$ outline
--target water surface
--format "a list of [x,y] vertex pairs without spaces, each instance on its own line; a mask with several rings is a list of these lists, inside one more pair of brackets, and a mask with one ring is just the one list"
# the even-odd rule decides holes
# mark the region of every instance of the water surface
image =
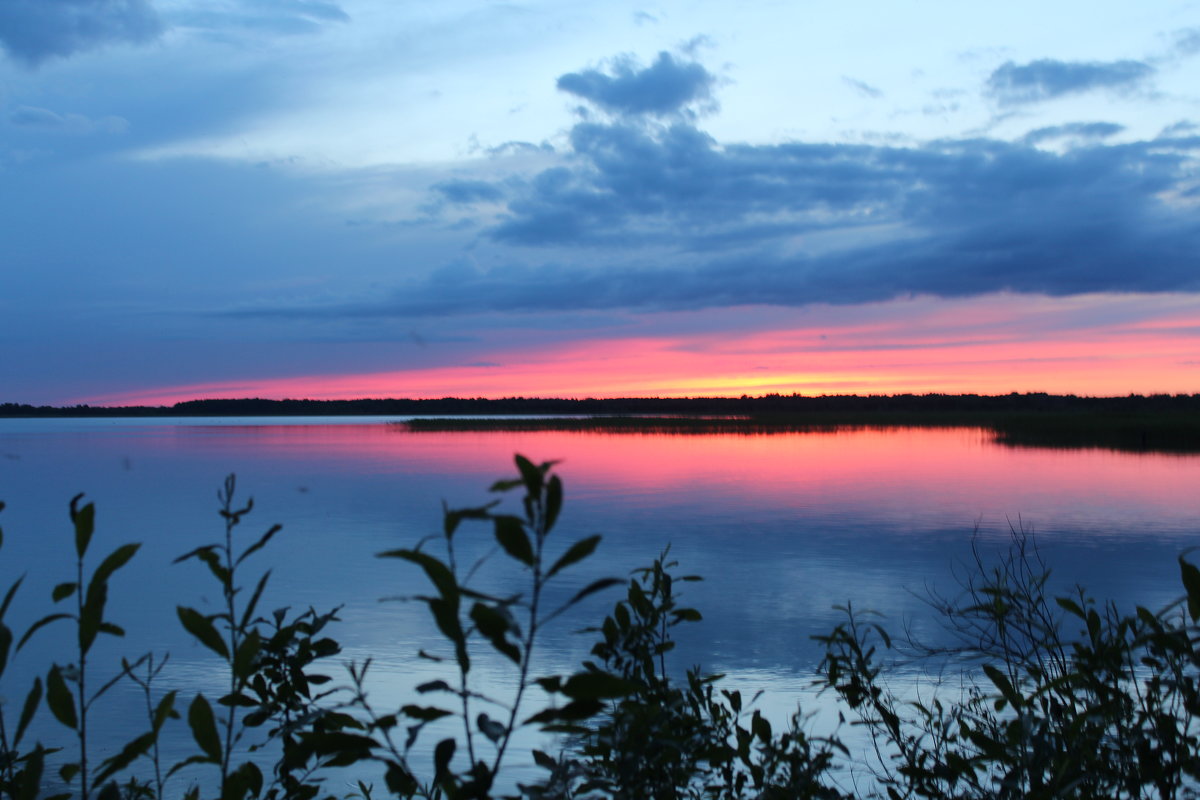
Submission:
[[[437,674],[415,651],[440,647],[440,638],[417,603],[380,602],[380,598],[422,592],[425,579],[402,563],[374,558],[382,550],[409,546],[440,529],[441,508],[481,504],[493,479],[513,475],[512,454],[519,451],[535,460],[559,459],[567,500],[556,536],[562,547],[591,532],[605,535],[597,555],[564,579],[555,596],[565,597],[595,577],[626,574],[669,548],[682,573],[700,573],[706,581],[687,585],[687,598],[706,618],[681,635],[676,667],[700,664],[747,688],[765,688],[782,709],[807,685],[820,655],[810,638],[840,620],[832,606],[849,600],[930,632],[936,629],[921,598],[927,587],[954,591],[953,565],[968,557],[973,540],[986,550],[1002,548],[1014,526],[1033,531],[1062,586],[1082,581],[1098,596],[1157,607],[1178,595],[1176,555],[1198,543],[1200,456],[1000,447],[980,429],[867,429],[821,433],[656,435],[552,432],[410,432],[390,418],[0,420],[0,498],[6,502],[0,584],[29,574],[11,616],[16,627],[52,610],[50,587],[72,577],[67,500],[80,491],[97,504],[96,556],[126,541],[142,541],[143,549],[114,582],[109,614],[130,632],[126,641],[106,643],[110,653],[172,652],[168,682],[220,692],[216,662],[177,626],[176,604],[216,611],[220,591],[198,563],[171,564],[176,556],[222,536],[215,494],[226,473],[236,473],[239,492],[256,500],[240,536],[247,542],[277,521],[284,530],[248,567],[273,570],[266,606],[343,608],[336,635],[350,659],[375,659],[375,697],[388,703],[409,696],[412,686]],[[569,671],[588,653],[590,638],[573,632],[603,619],[616,594],[589,603],[549,632],[541,654],[543,672]],[[17,676],[63,654],[53,636],[38,637],[16,662]],[[478,577],[482,588],[515,591],[519,577],[495,554]],[[464,556],[494,552],[489,529],[463,530]],[[485,665],[481,672],[499,687],[507,680],[503,665]],[[134,708],[135,695],[120,689],[112,702]]]

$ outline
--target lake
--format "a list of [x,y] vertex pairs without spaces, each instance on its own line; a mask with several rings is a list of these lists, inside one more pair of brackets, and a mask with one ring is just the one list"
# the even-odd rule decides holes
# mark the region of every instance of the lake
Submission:
[[[937,628],[922,598],[929,587],[953,594],[955,565],[970,557],[972,540],[987,552],[1003,549],[1013,527],[1032,531],[1060,586],[1084,583],[1095,596],[1158,607],[1179,595],[1177,555],[1200,542],[1200,456],[999,446],[981,429],[871,429],[750,435],[529,432],[412,432],[390,418],[233,419],[0,419],[0,500],[4,500],[0,588],[28,573],[8,620],[16,631],[53,609],[51,587],[74,576],[67,502],[80,491],[98,507],[94,558],[128,541],[143,542],[141,552],[114,578],[108,615],[128,631],[126,640],[105,640],[105,656],[171,651],[163,686],[221,691],[216,660],[179,627],[174,608],[180,603],[212,613],[221,597],[214,581],[196,561],[173,565],[175,557],[223,536],[215,494],[226,474],[236,473],[239,496],[256,502],[238,534],[245,544],[277,522],[284,530],[245,566],[273,570],[264,607],[343,608],[334,635],[344,646],[344,659],[374,658],[372,697],[383,705],[409,698],[416,683],[443,675],[415,652],[440,648],[442,640],[419,604],[379,600],[426,591],[424,575],[400,561],[375,559],[379,551],[409,546],[440,529],[442,502],[451,507],[480,505],[494,479],[516,475],[511,456],[517,451],[536,461],[556,459],[565,487],[565,507],[555,535],[560,547],[593,532],[604,536],[596,555],[565,577],[555,596],[566,597],[597,576],[625,576],[669,547],[680,574],[697,573],[706,580],[686,586],[685,602],[701,610],[705,620],[682,630],[674,665],[725,673],[731,687],[765,690],[770,713],[782,718],[808,689],[820,652],[810,639],[841,620],[833,605],[850,601],[936,638]],[[542,674],[571,671],[586,657],[592,641],[575,631],[602,620],[619,593],[596,596],[548,631],[540,654]],[[460,535],[466,557],[494,555],[478,576],[483,589],[515,590],[514,575],[494,549],[490,528],[467,528]],[[5,677],[4,695],[22,697],[30,675],[61,653],[61,634],[35,636]],[[136,692],[122,685],[112,693],[110,718],[139,733]],[[491,686],[505,686],[505,666],[488,663],[479,670]],[[192,750],[183,732],[171,749],[184,756]],[[57,733],[45,713],[37,730]]]

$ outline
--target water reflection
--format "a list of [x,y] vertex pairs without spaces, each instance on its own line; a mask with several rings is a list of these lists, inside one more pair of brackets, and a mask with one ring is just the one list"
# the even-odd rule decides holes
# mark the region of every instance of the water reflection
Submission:
[[[933,631],[920,596],[927,584],[953,590],[950,564],[967,556],[973,535],[987,547],[1003,545],[1011,524],[1032,527],[1064,586],[1077,581],[1124,604],[1160,605],[1177,594],[1175,555],[1198,542],[1200,457],[1188,456],[1003,448],[978,429],[904,429],[741,435],[663,435],[553,432],[415,433],[385,420],[336,420],[336,424],[228,422],[202,424],[99,420],[0,420],[0,499],[6,500],[3,582],[30,573],[13,614],[15,627],[47,612],[52,584],[69,579],[67,499],[83,490],[98,506],[97,547],[106,551],[125,541],[144,541],[143,550],[112,587],[111,615],[131,632],[113,651],[171,650],[175,679],[197,687],[216,679],[212,659],[177,627],[175,604],[215,609],[220,593],[197,563],[172,565],[173,558],[221,535],[214,494],[225,473],[237,472],[239,487],[258,501],[244,533],[250,538],[277,521],[285,527],[255,566],[274,570],[265,608],[286,604],[321,610],[344,604],[338,637],[352,657],[375,657],[379,697],[397,701],[428,675],[429,664],[413,659],[418,648],[438,648],[441,639],[418,605],[379,602],[379,598],[423,590],[423,577],[398,562],[375,559],[373,553],[411,544],[440,526],[440,504],[478,505],[492,480],[512,473],[512,453],[559,460],[567,499],[559,530],[561,545],[596,531],[606,536],[596,557],[555,591],[563,599],[595,577],[626,574],[669,546],[682,571],[702,574],[706,581],[689,585],[686,600],[702,610],[706,621],[685,632],[675,662],[730,674],[730,682],[761,689],[781,705],[805,684],[819,654],[809,639],[839,619],[831,607],[848,599]],[[586,656],[591,642],[571,631],[601,619],[611,600],[598,599],[549,632],[542,655],[544,672],[568,671]],[[51,637],[41,637],[19,658],[19,668],[62,657]],[[494,550],[487,529],[462,537],[470,557]],[[502,591],[511,574],[484,570],[479,580]]]

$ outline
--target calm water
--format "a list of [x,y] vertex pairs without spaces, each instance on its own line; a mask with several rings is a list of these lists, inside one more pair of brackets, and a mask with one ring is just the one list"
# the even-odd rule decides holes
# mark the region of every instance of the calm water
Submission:
[[[50,587],[72,577],[67,501],[80,491],[97,504],[96,556],[128,541],[144,542],[143,549],[113,584],[109,615],[130,632],[110,653],[171,652],[165,684],[220,690],[214,661],[177,626],[175,604],[214,610],[220,593],[196,562],[172,565],[173,557],[222,537],[215,494],[226,473],[237,473],[239,492],[257,501],[241,535],[248,540],[278,521],[285,529],[249,567],[274,569],[266,607],[344,607],[337,631],[349,659],[375,658],[373,696],[383,704],[409,697],[412,686],[436,674],[414,652],[441,644],[418,606],[378,599],[424,591],[423,577],[399,562],[375,559],[378,551],[410,545],[440,527],[441,501],[451,506],[480,505],[492,480],[513,474],[511,456],[518,451],[536,460],[559,459],[567,499],[557,535],[562,546],[594,531],[605,535],[597,555],[563,580],[562,597],[598,576],[626,574],[670,546],[681,572],[701,573],[706,581],[688,585],[687,598],[706,618],[683,635],[676,665],[700,664],[744,688],[762,688],[781,717],[806,687],[819,654],[808,638],[839,621],[831,606],[850,600],[933,631],[919,597],[927,585],[953,591],[952,566],[968,555],[973,534],[988,548],[1003,547],[1011,525],[1032,528],[1061,583],[1083,582],[1098,596],[1157,607],[1178,594],[1176,555],[1200,543],[1200,457],[1010,448],[995,445],[980,430],[881,430],[745,436],[560,433],[412,433],[381,418],[263,420],[0,420],[0,496],[9,506],[0,516],[6,540],[0,554],[0,586],[29,573],[11,615],[14,629],[52,610]],[[593,602],[547,635],[541,671],[570,671],[587,653],[591,640],[571,632],[601,620],[614,595]],[[23,694],[26,673],[61,655],[48,635],[21,652],[4,693]],[[120,689],[111,701],[136,732],[135,695]],[[510,571],[483,569],[479,579],[486,588],[516,587]],[[482,528],[463,537],[481,556],[491,550],[490,531]],[[497,688],[505,682],[502,666],[481,670]]]

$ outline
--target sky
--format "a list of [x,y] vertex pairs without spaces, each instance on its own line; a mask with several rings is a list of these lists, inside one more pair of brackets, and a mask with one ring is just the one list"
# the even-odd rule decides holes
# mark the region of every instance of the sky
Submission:
[[479,0],[0,0],[0,403],[164,404],[200,397],[564,397],[1045,391],[1089,395],[1200,391],[1200,1],[782,2]]

